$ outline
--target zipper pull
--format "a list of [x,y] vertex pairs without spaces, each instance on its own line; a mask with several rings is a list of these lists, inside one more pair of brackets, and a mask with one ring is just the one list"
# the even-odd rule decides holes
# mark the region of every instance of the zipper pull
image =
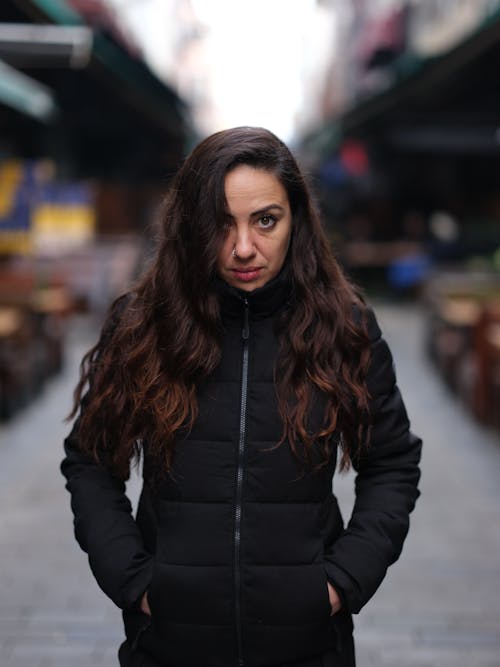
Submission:
[[246,298],[244,301],[244,322],[243,326],[242,335],[243,340],[247,340],[249,337],[249,306],[248,301]]

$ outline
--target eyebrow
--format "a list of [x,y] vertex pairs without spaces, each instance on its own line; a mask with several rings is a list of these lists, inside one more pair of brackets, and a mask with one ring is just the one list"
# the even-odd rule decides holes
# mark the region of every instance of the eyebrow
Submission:
[[[267,214],[274,210],[284,214],[285,208],[281,205],[276,203],[272,203],[250,213],[250,218],[253,218]],[[229,210],[226,207],[225,213],[229,218],[233,218],[233,217]]]
[[280,212],[284,212],[284,207],[279,204],[273,203],[262,208],[252,212],[249,217],[257,217],[269,212],[274,209],[278,209]]

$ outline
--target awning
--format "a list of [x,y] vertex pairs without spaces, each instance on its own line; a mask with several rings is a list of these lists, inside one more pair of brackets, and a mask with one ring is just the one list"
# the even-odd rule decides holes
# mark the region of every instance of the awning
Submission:
[[15,60],[17,66],[29,65],[36,61],[38,67],[45,66],[70,67],[76,69],[86,67],[89,63],[92,53],[93,39],[93,30],[85,26],[72,26],[20,23],[6,23],[0,22],[0,57],[7,57]]
[[306,144],[310,144],[313,134],[322,147],[317,157],[328,154],[328,141],[322,143],[321,138],[328,136],[325,126],[330,127],[335,136],[342,138],[353,136],[385,142],[393,147],[411,151],[475,152],[479,154],[492,154],[500,151],[500,98],[498,94],[498,64],[500,60],[500,9],[492,14],[467,38],[448,51],[437,56],[423,57],[407,52],[395,59],[392,64],[384,69],[386,86],[370,95],[358,100],[341,115],[326,122],[306,139]]
[[[11,39],[10,48],[0,49],[0,57],[24,76],[34,80],[44,90],[50,93],[60,113],[57,122],[38,127],[36,123],[0,110],[0,132],[19,148],[19,154],[26,157],[47,156],[62,164],[70,177],[100,177],[122,181],[165,181],[178,166],[194,133],[191,126],[187,106],[171,88],[157,77],[139,55],[120,41],[111,31],[86,25],[83,19],[62,0],[9,0],[8,4],[0,3],[0,22],[24,23],[26,30],[34,29],[41,50],[30,49],[24,36],[16,45]],[[51,41],[40,36],[41,29],[52,33]],[[78,53],[68,47],[72,42],[81,49]],[[57,43],[58,33],[67,35]]]
[[[94,30],[92,49],[92,60],[94,65],[101,65],[104,74],[112,79],[111,83],[120,95],[128,96],[128,101],[153,118],[156,123],[168,130],[178,129],[178,124],[186,112],[185,106],[177,94],[155,75],[144,61],[140,58],[133,57],[103,33]],[[31,5],[39,16],[61,26],[85,26],[82,17],[62,0],[24,0],[25,5]]]
[[42,122],[48,123],[56,117],[58,109],[52,92],[45,86],[0,60],[0,102],[24,114],[32,117]]
[[[479,150],[485,150],[485,136],[489,136],[489,149],[494,150],[500,147],[495,134],[499,119],[500,105],[498,94],[498,64],[500,60],[500,9],[482,23],[470,36],[448,51],[438,56],[423,58],[407,52],[395,60],[388,72],[389,85],[386,89],[360,102],[343,114],[340,120],[343,134],[355,133],[368,134],[382,130],[386,131],[389,141],[406,143],[406,138],[415,137],[420,133],[420,141],[414,142],[414,149],[427,147],[436,141],[445,149],[470,150],[477,137]],[[459,144],[463,136],[463,147]]]

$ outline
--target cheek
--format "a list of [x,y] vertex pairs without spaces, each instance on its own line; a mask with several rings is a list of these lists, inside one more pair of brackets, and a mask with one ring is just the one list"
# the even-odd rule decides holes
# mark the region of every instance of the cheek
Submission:
[[280,268],[284,261],[287,253],[288,245],[288,240],[282,240],[268,249],[267,259],[273,263],[276,268]]
[[280,246],[281,254],[281,258],[284,260],[288,251],[290,245],[291,237],[291,233],[290,233],[286,235],[286,236],[282,241],[281,245]]

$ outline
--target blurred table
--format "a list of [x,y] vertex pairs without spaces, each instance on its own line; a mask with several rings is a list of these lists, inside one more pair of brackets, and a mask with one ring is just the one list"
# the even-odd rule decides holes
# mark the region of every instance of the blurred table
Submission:
[[21,315],[18,309],[11,307],[4,307],[0,306],[0,339],[7,338],[13,335],[20,330],[22,321]]
[[31,301],[34,310],[38,313],[61,315],[66,315],[70,313],[72,309],[72,301],[67,289],[63,286],[50,287],[40,288],[34,291]]

